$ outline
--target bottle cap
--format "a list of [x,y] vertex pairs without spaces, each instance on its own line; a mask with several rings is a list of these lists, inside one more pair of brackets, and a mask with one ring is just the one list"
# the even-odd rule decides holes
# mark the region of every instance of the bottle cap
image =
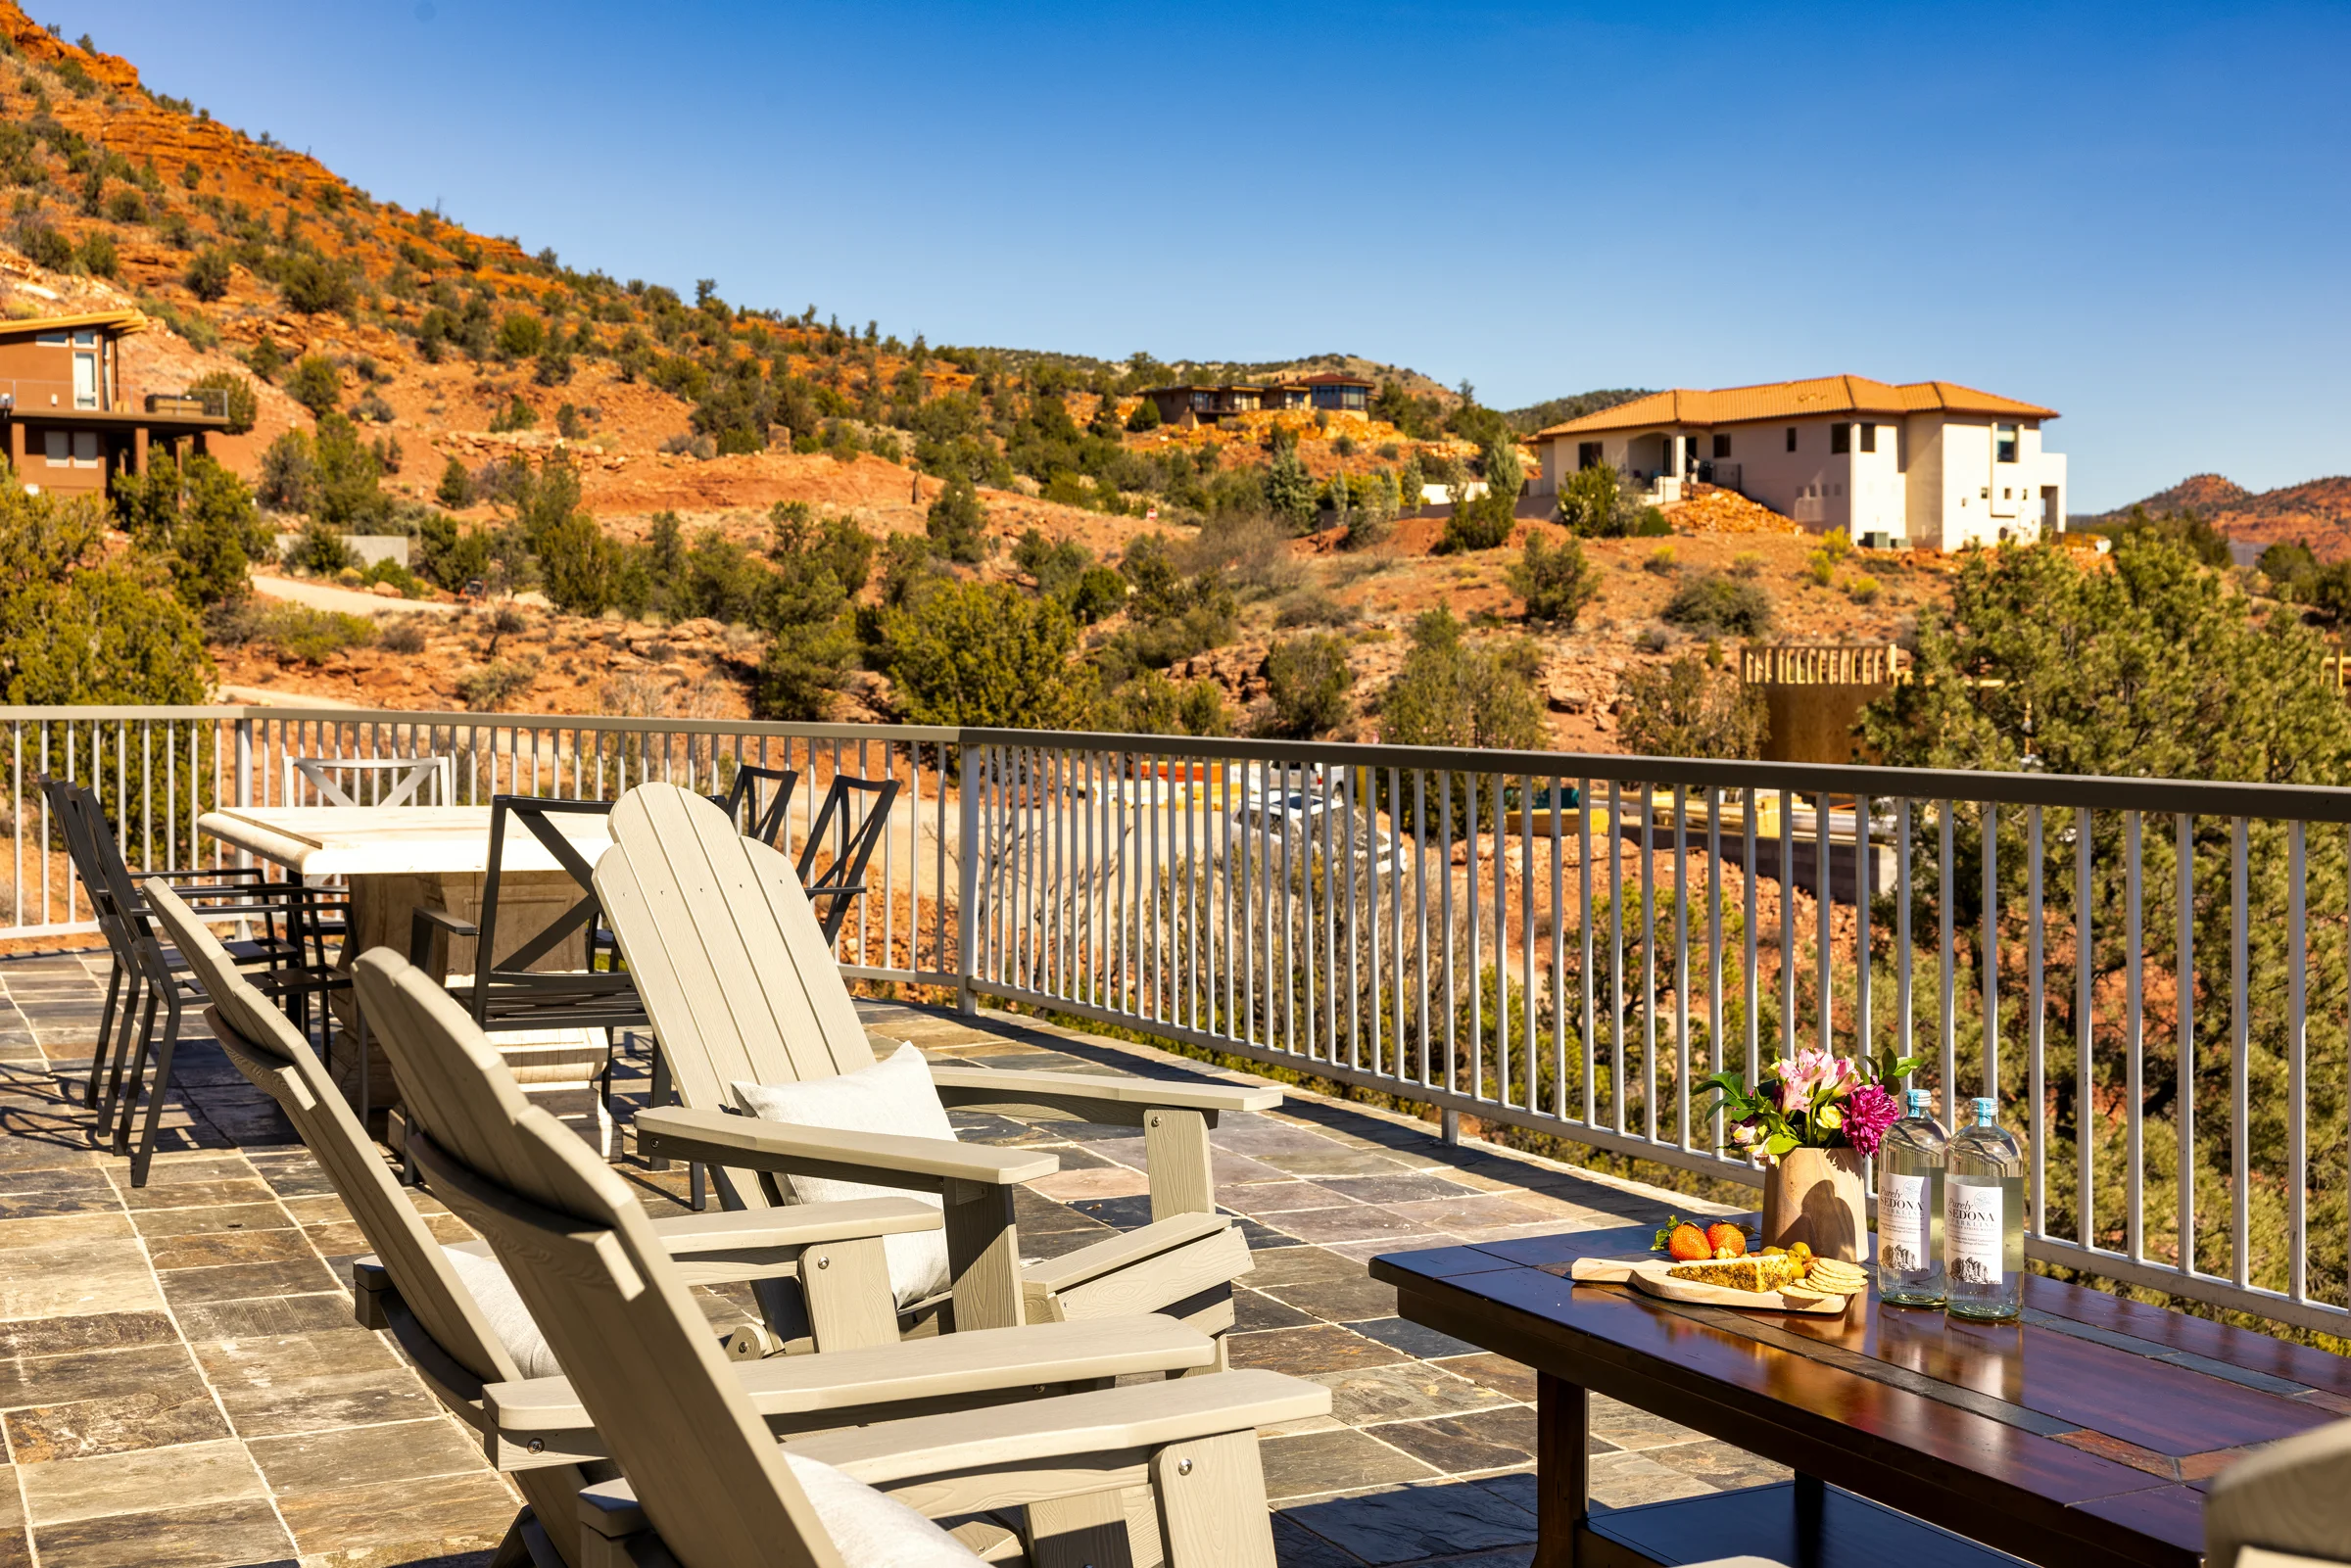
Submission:
[[1996,1121],[1997,1101],[1991,1097],[1978,1097],[1973,1100],[1972,1104],[1977,1124],[1986,1126],[1994,1125]]
[[1921,1117],[1927,1114],[1932,1105],[1932,1092],[1924,1089],[1913,1088],[1905,1092],[1906,1108],[1911,1117]]

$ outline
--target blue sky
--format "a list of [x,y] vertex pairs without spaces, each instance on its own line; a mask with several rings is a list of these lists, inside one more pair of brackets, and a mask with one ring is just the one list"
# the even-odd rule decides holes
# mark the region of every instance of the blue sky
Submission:
[[136,61],[152,84],[314,155],[375,194],[556,250],[570,264],[680,286],[708,275],[737,304],[819,309],[910,337],[1123,355],[1261,360],[1340,349],[1416,367],[1504,407],[1603,385],[1717,386],[1847,370],[1892,380],[1948,378],[2058,407],[2050,445],[2070,453],[2077,510],[2118,504],[2205,468],[2259,489],[2351,468],[2351,99],[2335,74],[2351,44],[2346,6],[1885,6],[945,5],[248,0],[228,8],[105,0],[35,0],[34,15]]

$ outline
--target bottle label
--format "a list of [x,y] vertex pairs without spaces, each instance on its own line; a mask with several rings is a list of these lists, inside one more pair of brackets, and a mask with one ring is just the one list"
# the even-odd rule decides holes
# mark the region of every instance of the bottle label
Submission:
[[1929,1219],[1927,1209],[1929,1177],[1922,1174],[1899,1174],[1889,1171],[1882,1173],[1878,1221],[1881,1261],[1885,1267],[1898,1273],[1915,1273],[1929,1266]]
[[1949,1179],[1944,1186],[1944,1248],[1946,1268],[1953,1284],[1997,1287],[2003,1281],[2003,1189],[1997,1184],[1975,1185]]

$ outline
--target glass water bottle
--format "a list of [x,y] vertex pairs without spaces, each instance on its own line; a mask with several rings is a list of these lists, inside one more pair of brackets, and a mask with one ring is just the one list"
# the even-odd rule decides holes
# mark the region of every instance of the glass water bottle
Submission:
[[1953,1135],[1947,1144],[1943,1189],[1943,1247],[1947,1312],[1959,1317],[1995,1320],[2015,1318],[2021,1310],[2025,1164],[2018,1140],[1996,1124],[1996,1101],[1987,1097],[1973,1100],[1974,1123]]
[[1942,1307],[1946,1298],[1943,1214],[1947,1134],[1930,1113],[1931,1097],[1927,1090],[1911,1089],[1906,1094],[1907,1115],[1888,1129],[1877,1153],[1879,1183],[1877,1222],[1878,1281],[1881,1299],[1888,1304],[1910,1307]]

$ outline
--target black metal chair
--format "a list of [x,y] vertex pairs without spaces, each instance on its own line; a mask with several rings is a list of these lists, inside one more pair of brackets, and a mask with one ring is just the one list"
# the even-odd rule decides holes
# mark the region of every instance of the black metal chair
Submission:
[[[160,935],[93,791],[82,785],[47,780],[43,785],[66,837],[68,852],[87,891],[116,967],[84,1098],[95,1114],[93,1133],[108,1134],[111,1152],[131,1159],[131,1186],[145,1185],[170,1082],[182,1016],[188,1005],[207,1000],[181,954]],[[322,929],[343,907],[339,893],[289,882],[270,882],[240,873],[229,880],[198,884],[186,879],[218,875],[210,871],[151,874],[183,883],[176,890],[210,920],[261,921],[265,936],[231,945],[232,956],[263,967],[250,975],[256,987],[287,1010],[307,1032],[311,999],[351,983],[328,959]],[[134,1147],[132,1133],[142,1092],[147,1096],[147,1115]],[[145,1079],[150,1052],[157,1063],[152,1086]]]
[[[820,927],[828,945],[834,942],[850,909],[867,888],[863,879],[867,865],[887,831],[890,809],[902,785],[896,779],[872,779],[836,775],[795,866],[795,873],[812,905],[818,908]],[[872,796],[860,816],[851,805],[852,795]],[[830,836],[833,841],[831,862],[818,869]]]
[[[709,796],[747,836],[753,836],[773,847],[781,848],[787,815],[799,776],[798,771],[739,764],[727,793]],[[759,799],[758,786],[763,783],[773,786],[773,793],[764,803]]]

